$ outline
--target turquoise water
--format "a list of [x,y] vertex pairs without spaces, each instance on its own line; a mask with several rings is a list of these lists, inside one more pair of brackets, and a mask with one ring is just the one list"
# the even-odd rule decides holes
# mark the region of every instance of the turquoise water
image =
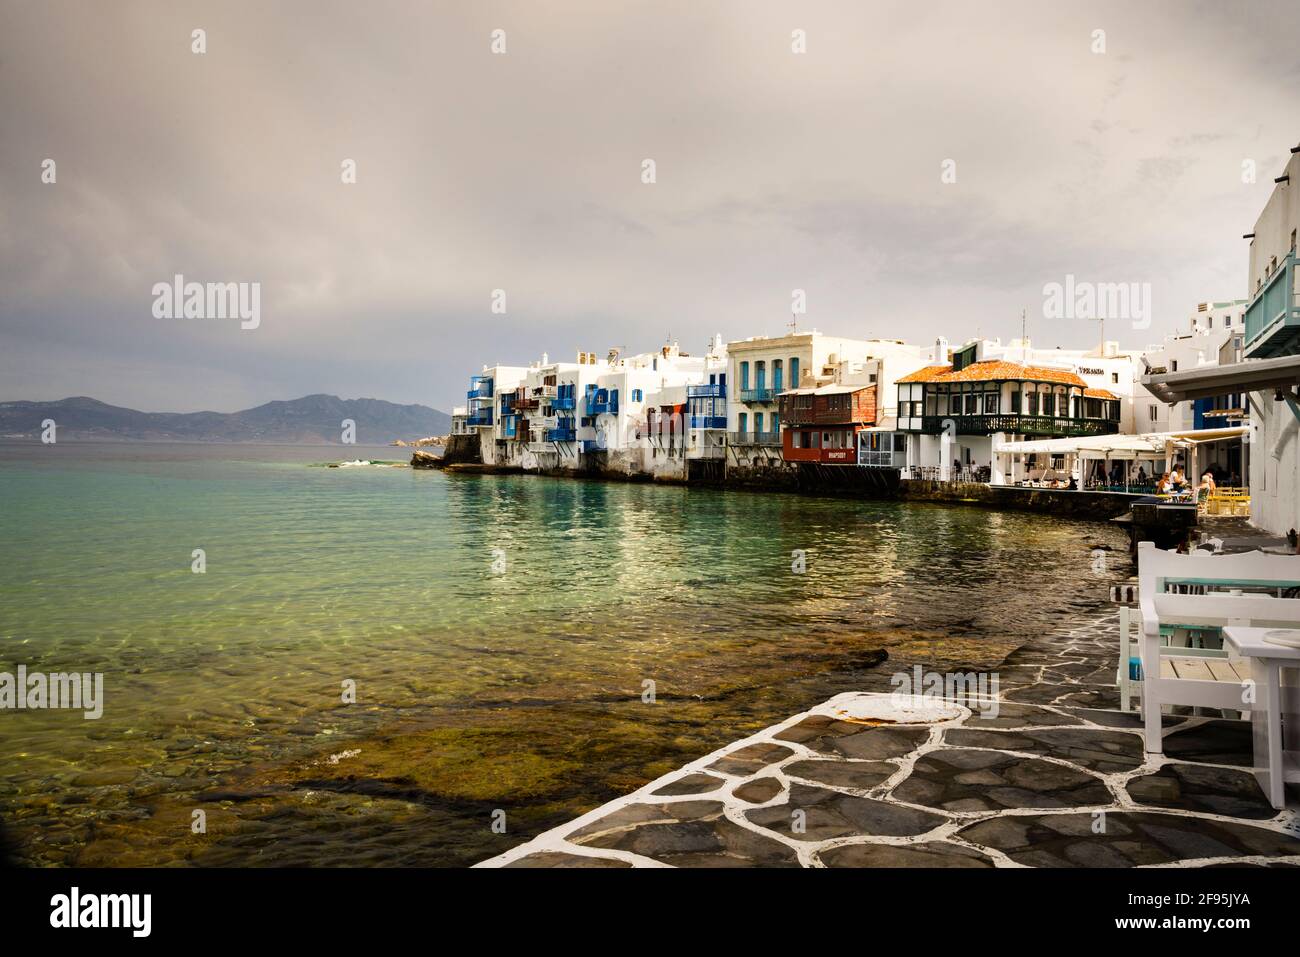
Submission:
[[[712,748],[862,682],[871,651],[887,649],[893,661],[976,660],[1102,601],[1109,582],[1128,573],[1120,556],[1099,576],[1089,553],[1098,543],[1122,550],[1123,538],[1106,526],[985,510],[518,476],[461,476],[405,469],[311,467],[344,458],[403,458],[397,449],[65,443],[0,447],[0,670],[104,672],[106,704],[98,722],[67,711],[0,712],[0,806],[6,838],[18,861],[48,864],[462,864],[483,858]],[[495,808],[506,809],[512,827],[502,836],[487,825]],[[806,552],[807,573],[790,571],[795,548]],[[206,573],[190,570],[195,548],[206,551]],[[207,813],[206,834],[192,830],[195,809]],[[356,682],[356,703],[341,701],[345,681]],[[641,700],[653,680],[657,702]]]

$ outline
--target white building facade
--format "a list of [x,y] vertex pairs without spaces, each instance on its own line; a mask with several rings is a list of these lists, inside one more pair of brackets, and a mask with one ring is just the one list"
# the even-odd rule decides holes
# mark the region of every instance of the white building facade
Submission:
[[921,349],[897,339],[859,339],[827,335],[815,330],[772,338],[754,337],[727,343],[728,379],[731,394],[727,406],[727,464],[739,467],[765,466],[782,463],[782,449],[779,395],[785,391],[833,384],[876,384],[883,415],[891,421],[896,416],[895,381],[925,364]]
[[[1252,296],[1245,312],[1243,353],[1246,360],[1283,360],[1300,355],[1300,299],[1297,287],[1297,232],[1300,228],[1300,147],[1295,147],[1284,172],[1254,226],[1249,255],[1249,286]],[[1249,393],[1250,435],[1249,461],[1252,521],[1278,535],[1300,527],[1300,400],[1295,384]]]

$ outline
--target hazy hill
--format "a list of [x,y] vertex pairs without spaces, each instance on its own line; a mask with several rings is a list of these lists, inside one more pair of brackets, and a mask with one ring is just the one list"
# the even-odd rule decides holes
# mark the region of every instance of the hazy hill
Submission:
[[423,405],[400,405],[371,398],[345,400],[332,395],[318,394],[287,401],[275,401],[239,412],[149,413],[113,406],[88,397],[74,397],[48,402],[14,401],[0,403],[0,438],[40,438],[43,419],[55,420],[58,439],[104,439],[215,442],[311,443],[339,443],[345,418],[355,421],[357,444],[385,444],[396,439],[409,440],[448,433],[451,418],[445,413]]

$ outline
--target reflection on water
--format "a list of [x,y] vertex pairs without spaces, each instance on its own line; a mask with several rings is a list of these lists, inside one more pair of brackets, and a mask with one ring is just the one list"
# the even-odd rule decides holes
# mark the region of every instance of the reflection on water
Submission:
[[[22,860],[44,863],[463,863],[481,858],[724,742],[863,682],[863,669],[883,647],[894,660],[993,661],[1016,642],[1103,600],[1108,582],[1128,572],[1121,550],[1106,575],[1093,574],[1089,552],[1097,543],[1122,550],[1123,538],[1105,526],[985,510],[512,476],[456,476],[396,469],[306,467],[323,459],[398,458],[393,449],[63,445],[0,449],[0,670],[103,671],[107,704],[99,722],[68,712],[0,712],[0,812]],[[494,836],[484,816],[499,806],[511,814],[512,832]],[[208,812],[208,834],[191,833],[193,809]],[[190,572],[194,548],[206,550],[207,573]],[[357,704],[340,701],[344,680],[356,683]],[[790,571],[795,549],[806,553],[807,573]],[[646,680],[655,682],[657,704],[640,701]]]

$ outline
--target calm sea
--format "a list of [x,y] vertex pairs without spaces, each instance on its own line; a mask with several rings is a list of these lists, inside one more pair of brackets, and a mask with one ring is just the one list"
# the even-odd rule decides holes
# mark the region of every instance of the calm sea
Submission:
[[[319,466],[355,458],[405,459],[403,450],[387,448],[64,443],[0,446],[0,671],[103,672],[105,704],[99,721],[68,711],[0,711],[0,822],[11,853],[19,863],[101,865],[459,865],[480,860],[744,734],[915,661],[977,666],[1068,616],[1100,606],[1110,582],[1128,574],[1123,537],[1105,525],[978,509],[518,476],[460,476],[395,468]],[[1100,575],[1090,553],[1099,545],[1116,549]],[[206,571],[194,573],[194,549],[204,550]],[[807,571],[793,573],[794,551],[802,551]]]

